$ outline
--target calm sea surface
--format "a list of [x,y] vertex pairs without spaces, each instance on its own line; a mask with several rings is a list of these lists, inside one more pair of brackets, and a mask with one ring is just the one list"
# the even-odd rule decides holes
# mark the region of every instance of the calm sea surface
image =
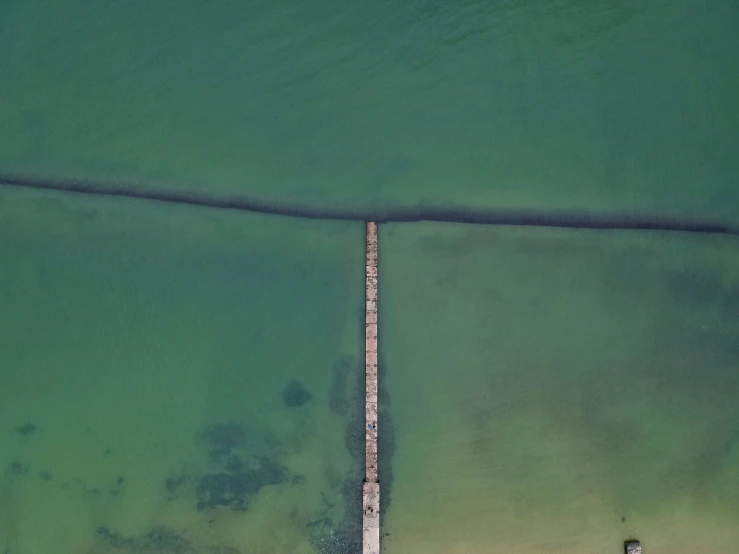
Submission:
[[266,199],[289,200],[322,207],[408,205],[426,202],[472,206],[631,209],[737,218],[739,169],[739,70],[739,6],[735,1],[589,0],[411,0],[406,2],[313,0],[181,1],[176,4],[138,0],[43,2],[36,0],[6,0],[0,8],[0,166],[5,171],[142,180],[193,190],[240,192]]
[[276,553],[351,552],[359,539],[361,508],[356,502],[364,465],[362,443],[354,440],[363,418],[361,309],[363,301],[363,227],[357,224],[308,223],[241,214],[211,214],[204,210],[121,201],[43,196],[0,189],[0,353],[0,545],[10,554],[148,553]]
[[383,227],[380,271],[384,285],[380,308],[386,389],[385,426],[394,430],[393,457],[380,468],[391,487],[385,529],[386,552],[399,554],[512,552],[516,554],[622,552],[624,539],[638,536],[651,553],[733,552],[739,539],[739,407],[739,242],[735,238],[683,236],[665,233],[591,232],[420,224]]
[[[319,208],[437,206],[610,211],[739,222],[739,4],[733,1],[540,0],[279,1],[203,2],[5,0],[0,7],[0,173],[113,180],[211,194],[237,194]],[[124,200],[25,192],[0,185],[0,551],[4,554],[214,554],[347,554],[357,551],[357,496],[361,474],[363,227]],[[733,553],[739,540],[739,348],[739,249],[736,239],[659,233],[606,233],[420,224],[385,226],[381,232],[381,308],[384,550],[391,554],[577,553],[618,552],[629,535],[641,537],[650,554]]]

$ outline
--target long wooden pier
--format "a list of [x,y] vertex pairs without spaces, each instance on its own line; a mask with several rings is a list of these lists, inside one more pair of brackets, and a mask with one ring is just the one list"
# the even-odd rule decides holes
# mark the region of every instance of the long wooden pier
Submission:
[[[380,486],[378,468],[378,260],[378,223],[369,221],[366,225],[366,261],[365,332],[365,397],[366,403],[365,434],[366,455],[365,478],[363,486],[363,554],[380,554]],[[625,554],[642,554],[642,546],[638,540],[630,539],[624,543]]]
[[380,487],[378,469],[378,440],[377,409],[378,387],[378,335],[377,331],[378,315],[377,305],[378,297],[378,223],[368,222],[366,226],[366,306],[365,317],[366,329],[365,334],[366,350],[365,354],[366,390],[366,411],[365,430],[366,458],[365,479],[363,487],[363,554],[380,554]]

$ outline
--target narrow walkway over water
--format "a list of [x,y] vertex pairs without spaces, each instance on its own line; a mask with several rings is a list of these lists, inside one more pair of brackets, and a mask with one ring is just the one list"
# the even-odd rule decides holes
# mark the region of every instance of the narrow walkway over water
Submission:
[[377,328],[378,272],[378,226],[376,222],[368,222],[366,228],[366,308],[365,315],[366,329],[365,333],[366,345],[365,361],[366,381],[366,409],[365,432],[366,454],[365,480],[363,488],[363,554],[380,554],[380,487],[378,475],[378,429],[377,425],[378,385],[378,337]]

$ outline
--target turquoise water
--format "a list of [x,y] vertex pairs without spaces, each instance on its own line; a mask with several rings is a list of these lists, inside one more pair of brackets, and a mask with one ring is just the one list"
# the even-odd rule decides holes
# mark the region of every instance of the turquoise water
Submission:
[[358,496],[363,467],[363,445],[349,440],[363,418],[361,309],[363,293],[363,226],[306,223],[158,205],[44,196],[0,189],[0,281],[2,371],[0,378],[0,550],[11,554],[54,553],[226,552],[275,553],[348,552],[360,540]]
[[[232,194],[327,209],[414,206],[588,210],[739,221],[739,71],[739,6],[734,2],[563,0],[299,2],[295,0],[156,3],[133,0],[47,2],[8,0],[0,4],[0,174],[93,178],[214,194]],[[25,192],[0,186],[0,546],[2,554],[222,553],[330,554],[356,552],[360,460],[363,263],[363,227],[135,201]],[[617,233],[506,229],[420,224],[381,229],[381,286],[383,541],[385,553],[618,552],[627,536],[641,537],[650,553],[734,552],[737,541],[737,436],[739,272],[736,240],[661,233]]]
[[0,166],[4,170],[151,181],[173,187],[247,193],[265,199],[288,200],[318,206],[375,206],[431,203],[494,207],[535,207],[646,211],[734,219],[739,211],[736,183],[739,179],[739,108],[737,60],[739,8],[734,0],[693,1],[575,0],[410,1],[402,3],[277,0],[248,2],[184,0],[173,5],[142,0],[42,2],[9,0],[0,9]]

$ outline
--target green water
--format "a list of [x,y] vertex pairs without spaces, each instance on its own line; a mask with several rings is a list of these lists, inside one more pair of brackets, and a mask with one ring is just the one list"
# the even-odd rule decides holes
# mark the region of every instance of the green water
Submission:
[[739,209],[739,138],[738,5],[733,1],[587,0],[341,1],[254,0],[249,2],[185,0],[174,5],[143,0],[41,2],[37,0],[6,0],[0,8],[0,167],[5,170],[145,180],[173,187],[247,193],[263,199],[289,200],[322,207],[403,205],[424,202],[473,206],[630,210],[735,219]]
[[[0,6],[0,173],[120,180],[198,192],[237,194],[316,207],[448,206],[623,211],[739,221],[739,38],[739,6],[735,1],[482,0],[177,2],[5,0]],[[356,552],[360,460],[363,263],[363,225],[324,223],[114,199],[30,193],[0,187],[0,550],[4,554],[331,554]],[[641,538],[650,553],[735,552],[739,536],[739,412],[739,269],[737,240],[661,233],[612,233],[413,225],[384,227],[381,238],[382,455],[384,551],[391,554],[618,552],[629,535]]]
[[[116,201],[40,197],[1,190],[0,195],[0,346],[2,371],[0,380],[0,549],[11,554],[185,552],[311,553],[348,551],[347,538],[356,541],[360,509],[348,511],[344,485],[360,488],[363,452],[347,450],[347,429],[360,429],[363,410],[360,315],[363,293],[363,226],[309,223]],[[218,507],[210,475],[244,476],[258,489],[239,496],[236,488],[226,488],[234,501]],[[287,407],[282,392],[293,379],[298,381],[311,397],[300,406]]]
[[584,232],[421,224],[383,227],[380,239],[382,290],[380,320],[386,386],[390,393],[385,424],[394,426],[395,447],[391,470],[390,504],[384,521],[386,553],[581,553],[622,551],[624,539],[638,536],[650,553],[734,552],[739,541],[739,426],[739,243],[735,239],[627,232]]

